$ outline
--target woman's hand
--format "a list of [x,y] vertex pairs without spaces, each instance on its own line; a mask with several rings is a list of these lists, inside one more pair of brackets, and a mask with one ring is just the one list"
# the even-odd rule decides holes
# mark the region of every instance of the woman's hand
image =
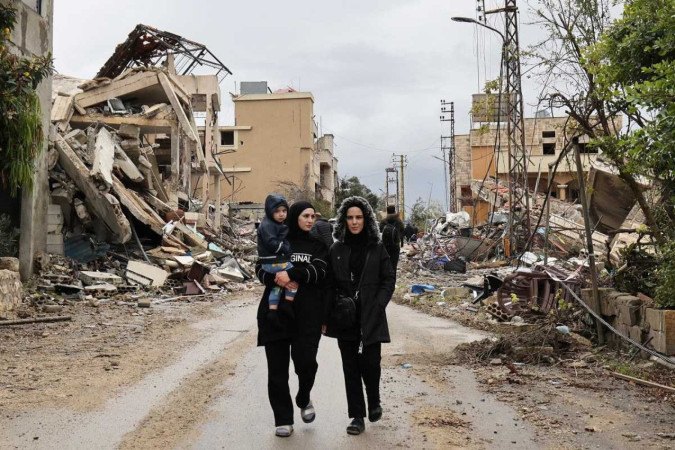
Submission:
[[287,284],[286,284],[285,288],[288,289],[292,290],[297,291],[299,287],[299,285],[298,283],[294,281],[291,281]]
[[285,288],[287,284],[291,282],[287,272],[286,271],[282,271],[275,274],[275,283],[280,286]]

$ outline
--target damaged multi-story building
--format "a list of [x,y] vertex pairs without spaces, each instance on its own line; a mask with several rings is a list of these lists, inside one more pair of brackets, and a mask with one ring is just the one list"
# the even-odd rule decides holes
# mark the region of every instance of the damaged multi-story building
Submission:
[[221,183],[222,197],[231,203],[240,202],[262,203],[269,192],[282,192],[293,198],[311,198],[325,201],[334,207],[334,193],[337,176],[337,160],[334,155],[333,135],[329,134],[320,136],[314,113],[314,96],[309,92],[298,92],[290,88],[271,92],[266,82],[241,82],[239,94],[233,96],[235,124],[231,126],[220,126],[218,154],[227,183]]
[[[498,119],[496,107],[490,108],[483,105],[494,103],[496,95],[485,94],[473,94],[471,128],[468,134],[455,135],[455,189],[459,206],[473,211],[478,222],[485,221],[491,208],[487,201],[474,204],[471,184],[473,180],[498,179],[508,183],[509,175],[509,152],[505,107]],[[567,116],[555,117],[548,111],[542,110],[534,117],[526,117],[523,121],[523,130],[527,163],[526,179],[529,190],[542,193],[546,192],[549,180],[549,167],[554,164],[574,134],[574,121]],[[573,202],[579,198],[579,186],[575,159],[571,156],[562,159],[556,170],[552,175],[552,197],[562,200]],[[587,145],[589,138],[585,135],[578,138],[582,164],[582,171],[585,175],[594,170],[603,170],[604,166],[598,159],[598,148]],[[620,128],[621,122],[619,116],[615,120],[615,125]],[[633,195],[627,192],[631,205],[634,201]]]
[[[55,76],[51,117],[53,127],[49,160],[53,214],[71,234],[92,233],[99,240],[118,244],[128,242],[134,233],[134,221],[147,227],[164,241],[184,242],[191,246],[201,240],[177,221],[179,236],[168,236],[164,227],[175,211],[206,211],[209,204],[213,204],[212,227],[218,229],[221,221],[219,189],[210,194],[208,183],[200,183],[201,179],[213,178],[217,186],[222,176],[214,160],[220,99],[219,81],[232,72],[203,45],[180,36],[139,24],[118,47],[92,80],[79,80],[64,76]],[[53,253],[65,253],[62,228],[55,223],[47,250]],[[205,130],[201,136],[196,123],[197,114],[204,118]],[[197,68],[211,72],[205,75],[194,73]]]
[[[285,192],[292,198],[323,199],[332,206],[336,163],[331,135],[318,137],[311,93],[292,91],[268,93],[266,83],[242,83],[242,92],[234,97],[235,121],[234,126],[219,126],[218,120],[221,104],[220,81],[232,72],[203,45],[180,36],[145,25],[138,25],[117,48],[92,80],[79,80],[57,74],[54,81],[51,120],[53,127],[49,160],[51,184],[50,211],[51,228],[47,236],[47,251],[70,256],[79,252],[81,243],[92,235],[98,243],[124,244],[137,235],[143,235],[155,244],[184,250],[195,246],[211,249],[204,235],[220,233],[224,207],[231,202],[262,202],[269,192]],[[187,227],[183,215],[199,216],[197,227]]]

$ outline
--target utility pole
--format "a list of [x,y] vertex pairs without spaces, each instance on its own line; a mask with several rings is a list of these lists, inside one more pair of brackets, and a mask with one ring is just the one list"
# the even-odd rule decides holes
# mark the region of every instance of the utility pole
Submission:
[[530,235],[529,185],[528,181],[527,162],[528,157],[525,142],[520,59],[516,0],[505,0],[505,7],[483,12],[485,15],[504,12],[505,16],[505,29],[503,46],[504,64],[506,74],[507,126],[507,135],[509,182],[509,201],[510,207],[509,230],[509,248],[518,251],[522,250]]
[[407,165],[407,155],[402,155],[392,154],[392,160],[393,164],[396,164],[398,158],[399,168],[399,177],[398,190],[399,194],[398,199],[399,200],[398,211],[400,215],[401,220],[405,220],[405,203],[404,180],[404,169]]
[[485,22],[485,10],[486,12],[485,4],[485,0],[475,0],[477,1],[477,5],[476,9],[477,13],[477,20],[481,22]]
[[398,209],[399,201],[399,192],[398,175],[398,171],[395,167],[385,168],[386,174],[386,182],[385,189],[386,193],[385,206],[396,206]]
[[[455,139],[455,125],[454,102],[448,102],[441,100],[441,114],[440,118],[441,122],[450,122],[450,136],[441,136],[441,149],[445,157],[445,152],[447,149],[447,165],[444,170],[446,177],[446,195],[447,211],[452,212],[456,212],[457,203],[456,192],[456,162]],[[449,113],[449,119],[444,115]],[[450,109],[445,108],[450,104]]]

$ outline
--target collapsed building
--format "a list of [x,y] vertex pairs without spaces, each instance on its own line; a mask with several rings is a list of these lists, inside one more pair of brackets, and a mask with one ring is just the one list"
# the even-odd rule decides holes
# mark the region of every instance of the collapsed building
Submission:
[[[48,253],[65,256],[84,265],[106,258],[118,259],[117,270],[91,271],[78,278],[93,291],[123,291],[122,286],[174,287],[174,293],[206,293],[209,289],[216,291],[230,279],[240,281],[250,276],[234,257],[246,255],[255,245],[242,237],[253,232],[253,227],[241,231],[223,211],[219,184],[223,174],[216,159],[220,102],[219,81],[232,72],[203,45],[174,34],[139,24],[115,51],[92,80],[80,80],[60,75],[54,76],[48,158],[50,186],[47,246]],[[209,74],[197,75],[195,69],[208,70]],[[201,130],[197,125],[197,117],[204,118]],[[72,282],[66,278],[60,284]]]
[[[426,235],[406,249],[406,255],[422,269],[466,274],[467,269],[485,269],[483,280],[467,285],[474,293],[474,302],[482,302],[487,313],[498,321],[509,322],[514,318],[540,320],[563,305],[574,303],[582,306],[595,318],[599,343],[604,341],[603,329],[607,328],[644,351],[675,355],[675,311],[662,309],[645,293],[631,287],[640,285],[639,278],[649,272],[637,261],[627,262],[626,255],[635,252],[640,258],[654,253],[654,241],[645,230],[645,217],[633,193],[614,167],[604,161],[596,148],[588,144],[588,136],[579,135],[570,117],[551,117],[548,113],[524,119],[524,140],[527,163],[523,175],[523,185],[510,183],[510,145],[499,144],[507,140],[507,131],[498,125],[508,117],[476,107],[485,101],[483,94],[475,96],[470,134],[457,136],[453,163],[456,198],[451,212],[427,225]],[[638,186],[653,203],[656,195],[649,180],[637,179]],[[517,192],[530,200],[522,205],[514,201]],[[629,293],[612,290],[615,284],[623,286]],[[620,118],[614,118],[615,125],[620,128]]]

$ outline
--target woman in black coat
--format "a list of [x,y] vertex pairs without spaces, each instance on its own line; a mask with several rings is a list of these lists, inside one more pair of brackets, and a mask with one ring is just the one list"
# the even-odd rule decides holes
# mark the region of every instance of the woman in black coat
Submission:
[[[314,208],[309,202],[296,202],[290,207],[287,220],[289,231],[288,238],[292,252],[290,260],[294,268],[274,274],[263,271],[260,264],[256,264],[256,272],[259,279],[266,287],[260,302],[257,314],[258,328],[258,345],[265,347],[268,370],[268,393],[275,419],[276,435],[282,437],[290,436],[293,431],[293,406],[288,382],[289,376],[289,362],[292,357],[299,384],[299,390],[295,398],[295,403],[301,410],[301,419],[307,423],[312,422],[316,416],[310,397],[318,366],[316,359],[325,309],[324,281],[326,274],[327,246],[309,234],[314,222]],[[276,285],[284,287],[290,283],[298,289],[292,304],[293,314],[283,314],[273,319],[269,316],[268,297],[271,289]]]
[[347,433],[357,435],[365,430],[366,407],[363,391],[364,383],[368,401],[368,417],[371,422],[379,420],[382,414],[379,389],[381,370],[381,344],[390,342],[390,338],[385,310],[395,288],[395,277],[388,254],[381,241],[378,225],[372,208],[364,198],[354,196],[344,200],[337,213],[337,222],[334,234],[336,241],[331,247],[329,261],[331,282],[336,293],[353,298],[356,305],[356,324],[346,327],[336,321],[334,311],[336,298],[331,299],[326,310],[326,335],[337,338],[341,354],[348,405],[348,416],[353,419],[347,428]]

